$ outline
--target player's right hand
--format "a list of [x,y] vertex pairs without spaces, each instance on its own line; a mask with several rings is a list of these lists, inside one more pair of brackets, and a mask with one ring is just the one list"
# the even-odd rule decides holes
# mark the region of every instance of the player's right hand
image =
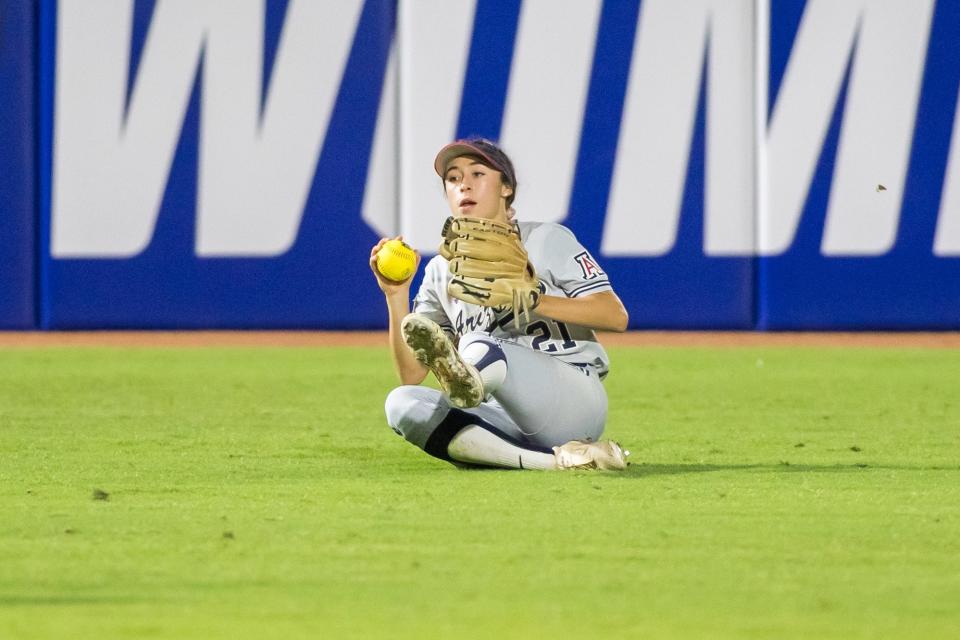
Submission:
[[[395,282],[384,277],[378,270],[376,265],[378,252],[385,243],[391,240],[398,240],[403,241],[403,236],[398,236],[395,238],[381,238],[376,245],[372,247],[370,254],[369,262],[371,270],[376,278],[379,288],[388,296],[397,295],[401,294],[408,298],[409,291],[413,276],[402,282]],[[419,267],[421,256],[415,249],[416,259],[416,267],[414,270],[414,276]]]

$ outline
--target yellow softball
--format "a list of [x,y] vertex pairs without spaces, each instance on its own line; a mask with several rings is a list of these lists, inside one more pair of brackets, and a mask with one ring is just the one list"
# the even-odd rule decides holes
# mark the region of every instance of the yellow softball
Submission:
[[387,279],[396,282],[402,282],[406,280],[414,273],[416,266],[416,256],[414,250],[404,242],[397,240],[388,240],[376,254],[376,262],[377,270]]

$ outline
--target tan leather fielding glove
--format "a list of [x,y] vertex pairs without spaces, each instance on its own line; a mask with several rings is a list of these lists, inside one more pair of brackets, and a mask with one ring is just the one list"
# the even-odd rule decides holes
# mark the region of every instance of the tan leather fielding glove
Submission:
[[539,279],[522,243],[517,226],[484,219],[452,216],[447,219],[442,232],[444,240],[439,253],[449,261],[449,269],[454,279],[448,284],[448,292],[451,296],[467,302],[489,307],[509,306],[514,312],[515,325],[519,327],[519,317],[522,312],[527,318],[540,301]]

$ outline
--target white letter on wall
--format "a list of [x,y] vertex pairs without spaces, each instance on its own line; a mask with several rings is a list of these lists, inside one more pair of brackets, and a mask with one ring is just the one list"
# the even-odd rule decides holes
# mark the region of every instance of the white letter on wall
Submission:
[[520,219],[559,222],[566,217],[572,188],[601,5],[598,0],[525,0],[521,11],[500,138],[516,167],[519,181],[517,207]]
[[54,257],[128,257],[140,253],[150,241],[193,82],[210,10],[202,3],[158,2],[144,49],[127,114],[124,110],[131,33],[132,1],[111,2],[101,1],[60,2],[58,7],[56,79],[51,226],[51,252]]
[[706,46],[709,40],[704,245],[709,254],[751,254],[754,249],[754,190],[753,5],[751,1],[707,0],[690,1],[648,0],[642,4],[624,108],[602,246],[604,255],[660,255],[670,251],[675,244]]
[[435,252],[440,243],[439,235],[443,222],[449,214],[440,178],[433,172],[433,160],[441,147],[452,140],[456,129],[475,13],[475,0],[452,2],[445,0],[400,0],[398,11],[398,44],[400,63],[400,230],[409,244],[423,251]]
[[959,94],[954,116],[954,120],[949,157],[946,165],[939,216],[934,243],[934,251],[935,255],[946,257],[960,256],[960,96]]
[[295,0],[289,4],[263,113],[260,108],[264,12],[263,0],[238,0],[227,6],[214,0],[161,0],[156,6],[126,115],[124,111],[131,29],[132,1],[92,1],[59,3],[58,8],[54,168],[52,206],[52,254],[57,257],[129,257],[140,253],[150,242],[200,56],[204,52],[196,249],[199,255],[274,255],[285,252],[294,241],[360,10],[360,0],[334,4]]
[[209,256],[247,255],[266,256],[285,253],[295,241],[329,119],[360,14],[361,0],[340,0],[336,3],[294,0],[289,3],[262,115],[260,109],[263,56],[263,3],[259,0],[231,3],[228,8],[217,2],[230,24],[210,31],[205,55],[198,211],[197,254]]
[[[856,45],[821,250],[827,255],[866,255],[886,253],[895,238],[909,154],[932,8],[930,0],[902,3],[866,0],[856,3],[813,0],[806,7],[771,119],[768,136],[769,185],[767,211],[760,219],[759,249],[762,255],[775,255],[787,251],[792,244],[832,116],[851,49]],[[877,183],[888,187],[886,192],[876,192]]]

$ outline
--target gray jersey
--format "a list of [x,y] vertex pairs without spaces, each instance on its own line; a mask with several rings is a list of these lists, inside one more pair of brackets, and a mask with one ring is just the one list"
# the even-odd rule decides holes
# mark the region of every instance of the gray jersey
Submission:
[[[489,308],[464,302],[448,295],[447,286],[451,279],[446,258],[437,255],[427,264],[422,284],[414,301],[414,312],[426,315],[436,322],[453,338],[474,332],[481,332],[549,354],[574,365],[591,367],[603,379],[609,368],[608,356],[591,329],[550,319],[533,312],[528,321],[522,317],[517,328],[513,314],[508,308]],[[549,295],[573,298],[612,290],[608,277],[568,228],[555,223],[518,222],[521,238],[541,281],[541,291]]]

